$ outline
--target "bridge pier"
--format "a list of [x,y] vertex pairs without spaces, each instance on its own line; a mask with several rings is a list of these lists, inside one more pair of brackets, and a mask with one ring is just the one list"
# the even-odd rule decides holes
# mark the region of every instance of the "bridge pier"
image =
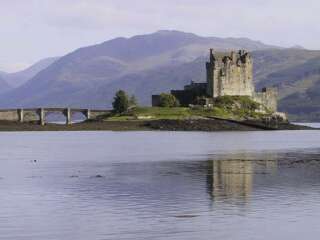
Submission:
[[22,109],[18,109],[18,118],[19,122],[23,123],[24,121],[24,109],[20,108]]
[[40,125],[45,125],[45,112],[43,108],[39,108],[41,109],[38,109],[38,112]]
[[64,114],[66,118],[66,125],[68,125],[72,124],[72,115],[71,110],[72,109],[68,108],[64,110]]
[[91,118],[91,113],[90,109],[86,109],[85,114],[86,120],[92,119]]

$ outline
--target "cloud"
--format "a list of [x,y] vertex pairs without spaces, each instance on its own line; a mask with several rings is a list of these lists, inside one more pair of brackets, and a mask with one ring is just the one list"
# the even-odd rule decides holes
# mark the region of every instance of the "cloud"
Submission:
[[287,46],[298,44],[309,48],[320,49],[320,28],[316,25],[320,20],[318,12],[320,2],[315,0],[298,1],[294,0],[226,0],[222,1],[212,0],[67,0],[1,0],[0,17],[0,33],[1,37],[0,52],[0,63],[13,64],[17,62],[34,62],[40,58],[49,56],[62,55],[78,47],[98,43],[117,36],[129,36],[151,32],[161,29],[175,29],[207,36],[230,37],[246,37],[272,44]]

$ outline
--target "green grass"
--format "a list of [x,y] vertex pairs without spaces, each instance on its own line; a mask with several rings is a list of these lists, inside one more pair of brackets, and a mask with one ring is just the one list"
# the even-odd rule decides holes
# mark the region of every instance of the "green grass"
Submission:
[[156,107],[139,107],[137,108],[132,110],[128,113],[124,114],[114,114],[106,118],[106,120],[113,121],[118,120],[116,121],[129,120],[143,120],[148,119],[152,120],[163,119],[183,119],[191,116],[189,108],[175,107],[176,108]]
[[113,114],[105,118],[105,120],[110,121],[117,121],[140,120],[148,120],[171,119],[184,119],[192,117],[216,117],[228,119],[232,119],[239,120],[249,118],[253,118],[257,119],[262,117],[265,115],[254,111],[259,108],[259,104],[247,97],[239,97],[237,96],[233,97],[227,96],[218,98],[217,98],[214,104],[214,107],[209,109],[202,107],[191,108],[181,107],[175,107],[171,108],[167,107],[140,107],[136,108],[125,114]]
[[170,108],[164,107],[140,107],[134,110],[134,115],[139,116],[143,116],[145,117],[150,116],[156,119],[176,119],[190,117],[191,113],[189,108],[179,107]]

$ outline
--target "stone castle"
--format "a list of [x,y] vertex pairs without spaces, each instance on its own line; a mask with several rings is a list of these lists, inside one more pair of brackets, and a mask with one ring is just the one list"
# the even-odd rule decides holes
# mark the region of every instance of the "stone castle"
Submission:
[[[273,112],[277,112],[277,90],[274,88],[265,88],[260,92],[255,92],[253,81],[253,63],[251,55],[247,52],[243,50],[238,51],[237,53],[233,51],[231,53],[227,54],[220,53],[214,54],[212,49],[210,49],[210,61],[206,63],[207,77],[207,82],[203,83],[199,83],[191,82],[191,84],[184,87],[184,90],[172,90],[171,92],[179,101],[181,105],[186,106],[190,104],[194,104],[197,98],[202,97],[207,100],[204,105],[210,104],[214,98],[225,96],[249,96],[255,101],[263,105]],[[152,102],[153,106],[157,106],[159,102],[159,95],[152,95]]]

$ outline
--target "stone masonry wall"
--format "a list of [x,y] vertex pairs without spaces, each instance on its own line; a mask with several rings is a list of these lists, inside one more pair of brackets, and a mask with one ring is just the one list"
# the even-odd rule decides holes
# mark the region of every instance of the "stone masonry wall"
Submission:
[[268,108],[268,110],[272,111],[273,112],[277,112],[277,103],[278,93],[276,88],[265,88],[261,90],[263,91],[261,92],[256,92],[253,97],[254,98],[252,99]]
[[7,110],[3,111],[0,111],[0,120],[11,121],[17,121],[19,120],[19,116],[17,110]]
[[206,63],[207,71],[207,93],[208,97],[214,98],[227,95],[230,96],[248,96],[267,107],[270,111],[277,112],[277,98],[278,94],[276,88],[266,88],[259,92],[254,92],[253,75],[253,62],[249,53],[241,49],[238,53],[232,52],[229,54],[213,54],[213,50],[210,48],[210,61]]
[[244,51],[240,51],[237,53],[231,52],[230,56],[224,55],[214,55],[212,48],[210,51],[210,62],[207,63],[207,94],[211,97],[217,97],[226,95],[233,96],[253,96],[254,92],[253,77],[253,67],[252,60],[250,54]]

